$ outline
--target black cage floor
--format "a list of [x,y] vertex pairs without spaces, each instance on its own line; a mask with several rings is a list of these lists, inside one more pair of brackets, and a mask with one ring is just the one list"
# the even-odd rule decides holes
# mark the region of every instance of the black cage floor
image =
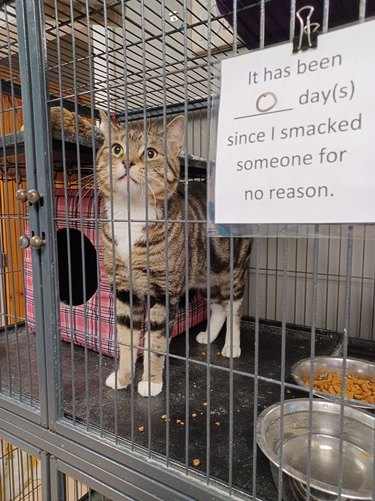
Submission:
[[[223,331],[211,346],[210,371],[207,378],[207,348],[195,341],[195,335],[204,328],[204,324],[191,330],[189,338],[189,362],[171,357],[169,363],[169,438],[166,424],[162,417],[167,411],[167,389],[165,384],[161,395],[149,399],[137,395],[136,386],[141,377],[142,363],[138,360],[135,378],[133,404],[130,389],[117,391],[116,403],[113,389],[105,388],[104,381],[114,367],[114,360],[82,348],[62,343],[62,369],[64,389],[64,411],[68,419],[84,424],[89,429],[101,430],[104,434],[113,433],[120,438],[133,441],[134,445],[143,447],[150,453],[155,453],[191,467],[193,459],[200,459],[200,464],[196,469],[205,474],[208,470],[209,476],[253,494],[254,380],[251,375],[254,371],[255,338],[254,323],[244,319],[241,328],[241,358],[233,360],[233,374],[230,370],[230,361],[219,355],[224,342]],[[282,374],[282,339],[280,327],[263,321],[260,326],[258,368],[259,375],[276,382],[258,380],[258,393],[256,414],[281,399],[279,380]],[[19,367],[25,367],[27,359],[31,360],[32,381],[36,381],[35,335],[26,336],[25,331],[18,329],[18,344],[15,334],[8,333],[8,350],[5,341],[5,336],[0,333],[0,363],[3,385],[6,386],[7,377],[4,373],[10,366],[12,373],[12,386],[16,394]],[[285,380],[291,382],[289,375],[293,362],[310,355],[311,331],[293,327],[287,329],[285,339]],[[258,448],[256,459],[256,497],[266,500],[275,500],[277,496],[272,481],[268,462]],[[316,334],[315,355],[328,355],[337,350],[341,341],[340,334],[320,331]],[[171,355],[186,357],[186,337],[183,333],[171,342],[170,349]],[[285,397],[303,396],[301,391],[286,389]],[[27,336],[30,349],[29,357],[26,340]],[[27,387],[23,384],[23,393],[27,394]],[[21,347],[16,354],[16,343]]]

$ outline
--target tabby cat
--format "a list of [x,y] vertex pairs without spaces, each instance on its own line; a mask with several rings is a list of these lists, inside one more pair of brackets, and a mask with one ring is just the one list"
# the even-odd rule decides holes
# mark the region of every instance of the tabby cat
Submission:
[[[138,385],[138,392],[144,396],[160,394],[163,384],[163,371],[167,346],[166,329],[167,321],[171,332],[177,316],[180,297],[186,292],[185,260],[188,259],[188,287],[207,293],[207,233],[205,221],[206,217],[206,187],[204,183],[190,183],[188,193],[188,215],[185,214],[185,196],[180,181],[180,164],[178,156],[184,139],[184,118],[179,116],[170,122],[165,131],[159,132],[152,129],[145,135],[143,129],[129,128],[127,138],[124,126],[113,122],[101,112],[102,131],[104,135],[104,143],[97,155],[98,185],[105,199],[105,221],[102,225],[106,271],[116,291],[117,322],[120,357],[118,371],[111,374],[106,381],[107,386],[119,389],[127,387],[132,379],[140,336],[141,323],[146,312],[146,324],[151,336],[146,333],[142,380]],[[234,241],[232,309],[230,305],[229,239],[213,237],[210,241],[210,267],[211,301],[210,342],[216,339],[227,317],[227,332],[222,354],[226,357],[240,357],[240,311],[243,297],[245,276],[248,266],[252,241],[248,239],[239,239]],[[208,332],[202,332],[196,337],[199,343],[208,343]],[[185,241],[188,237],[189,255],[185,256]],[[231,343],[231,309],[233,314],[232,348]],[[186,216],[189,220],[187,236],[185,230]],[[146,218],[149,222],[146,228]]]

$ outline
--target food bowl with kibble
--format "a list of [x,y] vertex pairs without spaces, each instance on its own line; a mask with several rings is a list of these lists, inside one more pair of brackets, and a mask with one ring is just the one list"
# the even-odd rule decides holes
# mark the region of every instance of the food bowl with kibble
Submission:
[[257,420],[257,444],[269,461],[275,486],[279,487],[279,471],[281,471],[283,501],[305,501],[309,491],[311,501],[337,501],[341,489],[341,499],[350,500],[372,500],[375,487],[374,467],[375,429],[375,416],[359,409],[326,400],[304,398],[306,399],[292,399],[272,405],[260,413]]
[[[312,358],[306,358],[295,363],[291,370],[291,376],[298,385],[307,390],[310,390],[311,368],[313,376],[313,393],[317,396],[338,402],[341,398],[343,377],[344,373],[344,359],[338,357],[319,356]],[[375,364],[367,361],[353,358],[345,358],[345,403],[351,406],[373,410],[375,409]]]

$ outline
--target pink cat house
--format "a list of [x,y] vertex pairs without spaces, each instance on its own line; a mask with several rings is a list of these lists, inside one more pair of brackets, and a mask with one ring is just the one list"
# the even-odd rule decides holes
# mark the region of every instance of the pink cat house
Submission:
[[[62,339],[114,357],[116,352],[115,337],[114,297],[104,269],[103,260],[103,249],[97,216],[101,213],[101,199],[94,189],[81,190],[81,197],[78,190],[68,190],[68,197],[66,201],[64,189],[55,189],[56,211],[57,244],[59,256],[60,310],[60,335]],[[172,333],[172,338],[206,319],[206,302],[201,296],[197,295],[191,298],[187,316],[184,307],[179,311],[178,319]],[[35,318],[31,263],[31,249],[26,249],[25,254],[25,287],[27,320],[28,328],[35,333]],[[71,249],[71,272],[72,280],[69,288],[67,260],[67,246]],[[86,298],[83,293],[83,277],[85,277]],[[85,263],[86,273],[82,274],[82,262]]]

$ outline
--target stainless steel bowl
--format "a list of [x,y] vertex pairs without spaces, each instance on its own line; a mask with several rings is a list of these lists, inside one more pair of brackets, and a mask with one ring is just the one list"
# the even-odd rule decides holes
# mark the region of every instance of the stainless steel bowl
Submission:
[[[306,358],[294,364],[291,370],[291,376],[298,385],[308,390],[310,387],[305,385],[305,381],[310,379],[310,372],[311,364],[313,364],[313,376],[315,380],[321,375],[327,373],[343,374],[343,358],[335,357],[331,357],[317,356],[312,359]],[[346,358],[346,375],[349,375],[364,379],[369,379],[375,381],[375,364],[363,360],[351,358]],[[370,404],[360,400],[345,398],[345,403],[351,406],[360,408],[375,409],[375,404]],[[314,394],[322,398],[328,399],[332,401],[340,401],[341,397],[314,390],[313,391]]]
[[[343,499],[358,500],[370,500],[375,489],[374,468],[375,418],[372,414],[347,406],[321,400],[293,399],[285,401],[283,405],[278,403],[266,409],[257,418],[257,443],[270,462],[276,487],[280,467],[283,473],[283,500],[305,500],[308,480],[308,454],[311,459],[311,473],[310,477],[311,499],[322,500],[337,500],[340,469],[339,458],[342,444],[342,487],[341,494]],[[311,450],[309,450],[309,430],[311,430]],[[340,436],[341,423],[343,428]]]

